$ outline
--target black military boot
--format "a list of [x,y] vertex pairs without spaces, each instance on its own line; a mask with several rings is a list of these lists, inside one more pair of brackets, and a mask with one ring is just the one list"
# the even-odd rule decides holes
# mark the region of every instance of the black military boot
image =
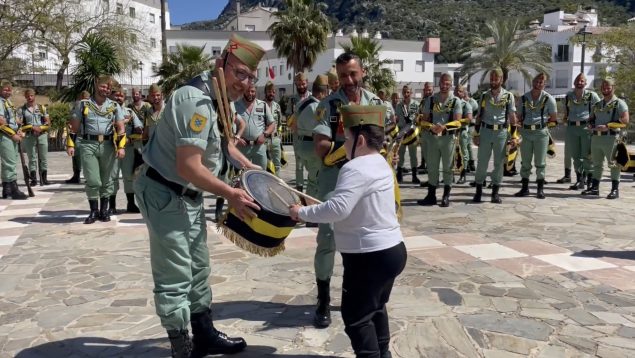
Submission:
[[330,304],[330,280],[321,280],[317,279],[318,300],[313,323],[316,328],[324,328],[328,327],[331,323]]
[[221,220],[223,211],[224,203],[224,198],[220,197],[219,196],[216,200],[215,207],[215,211],[214,213],[215,217],[215,221],[218,222]]
[[18,187],[17,180],[15,180],[11,182],[10,181],[8,189],[9,191],[8,193],[10,197],[14,200],[26,200],[28,197],[25,193],[21,192]]
[[95,222],[99,217],[98,203],[97,200],[91,199],[93,200],[88,199],[90,210],[89,216],[85,219],[84,224],[91,224]]
[[205,311],[200,313],[191,313],[192,338],[193,348],[192,357],[205,357],[206,355],[225,354],[233,354],[244,350],[247,345],[244,339],[240,337],[229,337],[224,333],[217,330],[213,324],[211,309]]
[[444,185],[444,190],[442,198],[440,205],[440,207],[448,207],[449,205],[449,197],[451,189],[451,186],[449,185]]
[[126,211],[129,213],[140,213],[140,211],[136,204],[135,205],[135,200],[134,193],[126,193],[127,202],[127,206]]
[[102,197],[104,198],[100,198],[99,219],[100,221],[104,222],[108,222],[112,219],[110,218],[109,205],[109,198],[107,197]]
[[73,176],[65,181],[66,184],[79,184],[80,182],[80,171],[73,171]]
[[583,177],[581,172],[576,172],[578,171],[575,172],[576,178],[576,182],[569,187],[570,190],[576,190],[583,189],[584,187]]
[[588,189],[581,192],[581,195],[590,196],[599,196],[599,180],[593,178],[590,186]]
[[571,169],[569,168],[565,168],[565,173],[563,177],[557,180],[557,183],[561,184],[564,183],[571,183]]
[[417,201],[417,205],[428,206],[437,205],[437,200],[436,193],[437,187],[432,185],[428,185],[428,191],[427,195],[424,199],[418,200]]
[[612,186],[611,191],[606,198],[609,199],[615,199],[619,198],[619,181],[615,180],[612,180]]
[[457,184],[464,184],[466,181],[466,169],[462,169],[464,170],[461,170],[460,176],[457,182]]
[[500,185],[492,185],[491,202],[491,203],[500,204],[502,203],[502,201],[499,195],[499,193]]
[[528,184],[529,186],[529,179],[527,178],[522,178],[521,180],[522,186],[520,191],[514,194],[515,197],[524,197],[529,195],[530,194]]
[[422,159],[421,164],[418,168],[417,166],[417,170],[419,174],[428,174],[427,167],[426,163],[424,159]]
[[586,179],[586,188],[587,190],[591,188],[592,184],[592,174],[587,174]]
[[2,182],[2,199],[7,199],[9,195],[9,183],[7,182]]
[[192,355],[192,342],[191,342],[188,330],[184,329],[185,330],[169,330],[167,331],[171,346],[171,358],[190,358]]
[[396,178],[398,183],[401,184],[403,181],[403,169],[402,167],[398,167],[396,173]]
[[474,160],[468,160],[468,171],[471,172],[475,172],[476,170],[474,162]]
[[[474,182],[470,182],[469,185],[473,187],[476,187],[476,181],[472,181]],[[482,185],[485,186],[487,185],[487,181],[486,179],[484,180],[483,181]]]
[[109,206],[108,211],[109,215],[117,215],[118,213],[117,209],[116,208],[116,193],[115,195],[111,195],[109,198]]
[[50,183],[47,178],[47,170],[43,170],[41,176],[41,184],[44,185],[50,185]]
[[544,189],[545,180],[543,179],[537,179],[537,185],[536,198],[540,199],[544,199],[545,198]]
[[476,188],[476,192],[472,200],[472,202],[477,203],[481,203],[482,201],[482,194],[483,184],[475,184]]
[[421,183],[417,176],[417,172],[416,169],[413,169],[412,172],[412,183],[415,184],[419,184]]
[[38,184],[36,173],[36,171],[30,171],[29,174],[30,182],[30,186],[37,186]]

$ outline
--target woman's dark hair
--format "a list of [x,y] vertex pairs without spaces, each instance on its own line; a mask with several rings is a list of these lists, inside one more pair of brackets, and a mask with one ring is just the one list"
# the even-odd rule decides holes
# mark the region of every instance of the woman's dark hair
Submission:
[[370,148],[375,150],[380,151],[383,147],[385,136],[384,129],[376,125],[363,125],[357,129],[357,127],[349,128],[354,135],[358,129],[359,131],[359,135],[363,135],[366,139],[367,145]]

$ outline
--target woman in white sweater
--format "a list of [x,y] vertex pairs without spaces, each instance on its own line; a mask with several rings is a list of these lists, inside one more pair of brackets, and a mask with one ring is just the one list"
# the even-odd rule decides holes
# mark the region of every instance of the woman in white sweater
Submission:
[[384,142],[384,121],[386,108],[382,106],[369,106],[349,105],[340,108],[346,139],[344,144],[349,161],[341,168],[335,190],[330,199],[320,204],[303,207],[295,205],[289,209],[292,219],[318,223],[333,223],[336,248],[342,255],[344,269],[342,293],[341,312],[347,334],[357,357],[390,358],[391,354],[389,350],[390,333],[386,307],[395,279],[405,267],[407,256],[395,209],[393,170],[379,152]]

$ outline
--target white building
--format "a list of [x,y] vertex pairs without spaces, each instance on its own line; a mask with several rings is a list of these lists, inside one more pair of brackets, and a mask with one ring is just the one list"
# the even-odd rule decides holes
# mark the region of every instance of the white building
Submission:
[[[86,13],[86,16],[96,16],[106,13],[126,17],[125,20],[134,22],[134,26],[139,32],[131,35],[139,42],[142,53],[137,55],[139,63],[136,68],[128,70],[116,78],[124,87],[140,86],[146,88],[152,83],[157,81],[153,71],[161,62],[161,7],[160,0],[82,0],[80,10]],[[20,47],[14,52],[14,56],[26,60],[28,67],[27,73],[16,79],[34,86],[54,86],[56,82],[56,74],[60,66],[61,60],[56,53],[49,49],[43,44],[37,43]],[[64,85],[73,82],[69,75],[77,64],[74,53],[70,57],[71,62],[64,80]],[[168,11],[166,8],[166,27],[169,27],[170,20]]]
[[270,25],[275,22],[275,17],[272,15],[279,10],[274,7],[264,7],[260,5],[253,7],[245,12],[241,12],[240,2],[237,2],[237,15],[228,21],[224,26],[224,31],[267,31]]

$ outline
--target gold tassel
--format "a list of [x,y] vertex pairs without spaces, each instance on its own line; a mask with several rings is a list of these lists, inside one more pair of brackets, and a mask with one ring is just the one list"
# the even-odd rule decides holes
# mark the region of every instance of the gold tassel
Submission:
[[217,228],[221,233],[225,237],[237,246],[242,249],[249,252],[260,256],[267,257],[272,257],[284,251],[285,250],[284,241],[282,244],[272,248],[265,248],[254,244],[221,223],[225,222],[227,213],[217,224]]

